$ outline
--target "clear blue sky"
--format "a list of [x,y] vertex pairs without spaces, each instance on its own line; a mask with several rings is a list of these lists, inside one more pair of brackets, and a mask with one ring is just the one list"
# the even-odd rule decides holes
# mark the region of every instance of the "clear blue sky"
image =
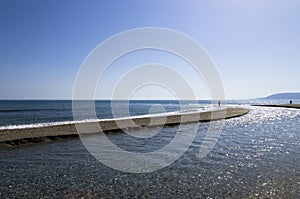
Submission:
[[72,97],[73,83],[78,69],[83,60],[94,47],[102,41],[112,35],[122,31],[134,28],[153,26],[173,29],[186,34],[198,41],[207,51],[215,63],[223,81],[227,99],[241,99],[265,96],[276,92],[299,91],[300,81],[300,0],[245,0],[209,0],[205,1],[189,0],[153,0],[149,1],[135,0],[120,1],[110,0],[88,1],[68,0],[34,0],[19,1],[15,0],[0,0],[0,99],[67,99]]

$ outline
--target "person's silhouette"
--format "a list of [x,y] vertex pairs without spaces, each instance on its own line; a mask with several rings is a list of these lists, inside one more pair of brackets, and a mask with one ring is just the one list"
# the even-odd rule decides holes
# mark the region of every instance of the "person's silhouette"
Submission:
[[292,100],[290,100],[290,104],[292,104]]

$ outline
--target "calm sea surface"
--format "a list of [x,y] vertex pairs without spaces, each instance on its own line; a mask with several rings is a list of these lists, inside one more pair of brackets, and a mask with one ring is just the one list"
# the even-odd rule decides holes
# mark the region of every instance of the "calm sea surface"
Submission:
[[[151,173],[141,174],[126,173],[114,170],[97,161],[85,148],[79,138],[75,139],[38,144],[26,145],[10,149],[0,149],[0,198],[78,198],[82,196],[87,196],[92,198],[205,198],[300,198],[300,109],[250,107],[251,111],[247,115],[227,120],[218,141],[210,153],[203,159],[196,158],[208,127],[210,123],[200,123],[197,134],[192,144],[181,157],[169,166]],[[52,123],[72,121],[72,101],[0,101],[0,128],[4,128],[25,125],[33,126],[40,123]],[[125,134],[108,135],[111,140],[120,147],[129,151],[144,152],[156,150],[169,143],[177,132],[178,126],[163,128],[160,133],[152,139],[138,139],[134,140]],[[131,101],[130,106],[130,115],[137,115],[148,114],[150,108],[154,105],[161,107],[166,111],[180,111],[179,103],[175,101]],[[99,119],[111,118],[110,101],[96,101],[96,111]],[[251,101],[228,101],[227,104],[273,104],[287,103],[286,100],[255,100]],[[183,105],[185,109],[196,108],[204,109],[210,106],[208,101],[199,101],[198,104],[187,102]],[[185,133],[189,136],[192,125],[184,125]],[[136,134],[142,134],[152,129],[137,129]]]

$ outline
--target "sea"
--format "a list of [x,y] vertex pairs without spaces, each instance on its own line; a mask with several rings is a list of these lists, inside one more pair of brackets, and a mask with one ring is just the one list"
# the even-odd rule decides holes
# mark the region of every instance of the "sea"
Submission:
[[[250,108],[250,112],[243,116],[226,120],[221,133],[215,145],[206,157],[201,158],[197,156],[202,146],[205,135],[211,123],[199,123],[197,133],[192,143],[188,148],[178,159],[168,166],[149,173],[130,173],[113,169],[100,162],[91,155],[79,138],[44,143],[28,144],[20,146],[0,148],[0,198],[156,198],[300,198],[300,109],[250,106],[260,104],[286,104],[291,100],[252,99],[254,100],[230,100],[222,102],[222,106],[238,106]],[[72,100],[0,100],[0,130],[30,128],[73,123]],[[188,101],[164,100],[134,100],[130,101],[116,101],[115,105],[119,111],[118,116],[133,116],[196,109],[206,110],[217,105],[215,101],[212,105],[210,100]],[[154,139],[141,138],[129,139],[127,134],[115,133],[108,134],[109,139],[125,150],[145,153],[161,148],[173,139],[178,130],[178,126],[169,126],[161,129]],[[111,100],[96,100],[95,105],[96,116],[100,120],[115,117],[111,109]],[[194,124],[184,124],[185,133],[189,136]],[[137,135],[151,130],[151,128],[143,128],[134,130]],[[300,99],[292,99],[294,103],[300,104]],[[128,110],[124,108],[124,104],[128,104]]]

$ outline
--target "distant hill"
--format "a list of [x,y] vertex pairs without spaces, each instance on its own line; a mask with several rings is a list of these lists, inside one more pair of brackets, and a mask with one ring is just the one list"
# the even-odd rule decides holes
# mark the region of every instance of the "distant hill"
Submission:
[[300,99],[300,93],[276,93],[278,94],[274,94],[267,97],[264,99]]

